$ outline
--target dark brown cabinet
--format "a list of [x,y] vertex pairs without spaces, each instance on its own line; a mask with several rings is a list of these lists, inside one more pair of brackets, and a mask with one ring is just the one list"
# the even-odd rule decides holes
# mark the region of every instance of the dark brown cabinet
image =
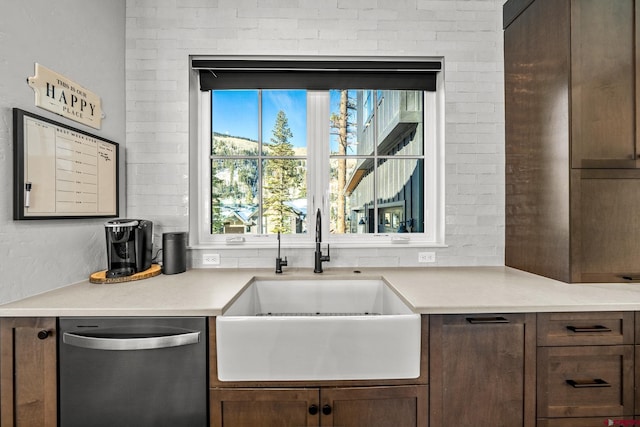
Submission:
[[[537,423],[537,427],[606,427],[608,424],[608,419],[601,417],[591,417],[587,418],[570,418],[548,419],[540,419]],[[622,425],[621,423],[616,425]]]
[[480,315],[432,315],[430,321],[430,426],[462,425],[497,426],[512,427],[520,426],[531,427],[535,425],[535,363],[536,329],[535,314],[484,314]]
[[538,313],[537,390],[537,412],[540,426],[597,425],[607,419],[632,419],[634,414],[634,348],[633,344],[634,326],[633,312],[611,312],[595,313]]
[[636,419],[640,419],[640,312],[636,312],[635,315],[635,409]]
[[[388,427],[428,427],[428,393],[426,384],[409,386],[330,388],[321,389],[321,397],[320,401],[323,418],[321,425],[336,426],[365,427],[373,426]],[[325,409],[330,407],[330,411]]]
[[210,389],[210,427],[252,426],[271,427],[310,427],[319,425],[319,396],[318,389]]
[[572,0],[557,3],[570,3],[570,29],[571,139],[571,165],[575,168],[635,168],[638,164],[635,122],[636,118],[635,69],[635,38],[634,21],[636,5],[635,0]]
[[506,265],[567,282],[608,282],[635,279],[640,270],[640,222],[632,213],[640,211],[640,161],[638,115],[638,84],[636,41],[640,33],[635,27],[640,6],[635,0],[509,0],[504,7],[506,182],[506,222],[505,261]]
[[593,169],[572,170],[572,213],[571,236],[572,248],[574,252],[571,275],[577,282],[607,282],[640,280],[640,216],[636,214],[640,209],[640,169],[597,170]]
[[[264,383],[223,383],[215,378],[215,328],[210,328],[211,386],[210,391],[210,425],[214,427],[256,426],[267,427],[341,426],[358,427],[420,427],[454,425],[485,425],[495,427],[597,427],[610,420],[640,420],[640,312],[564,312],[556,313],[446,315],[423,316],[424,337],[421,376],[414,380],[388,380],[378,384],[372,381],[331,381]],[[0,427],[57,426],[56,318],[1,318],[0,323]],[[215,326],[215,318],[210,318],[210,325]]]
[[537,318],[538,347],[561,346],[617,345],[633,344],[634,324],[634,312],[562,312],[560,313],[538,313]]
[[576,417],[612,417],[633,416],[633,351],[633,346],[583,346],[579,347],[543,347],[538,350],[538,417],[543,418]]
[[56,318],[1,318],[0,323],[0,427],[29,427],[34,426],[53,427],[57,426],[57,367],[56,344]]
[[[553,2],[542,0],[510,0],[504,5],[505,59],[507,82],[507,111],[512,125],[513,137],[527,137],[516,129],[521,124],[520,131],[528,131],[536,124],[542,125],[538,132],[530,136],[550,142],[551,138],[557,141],[556,149],[566,155],[570,148],[571,168],[634,168],[639,166],[636,127],[637,110],[636,87],[636,38],[635,23],[638,12],[636,0],[557,0]],[[541,114],[537,116],[517,116],[525,111]],[[532,50],[518,51],[517,46],[527,46]],[[548,134],[548,130],[555,130],[560,133]]]
[[274,427],[331,426],[369,427],[374,425],[378,427],[426,427],[428,410],[427,393],[427,386],[422,385],[414,386],[310,388],[260,388],[246,389],[240,388],[210,389],[210,399],[211,427],[240,427],[249,426]]

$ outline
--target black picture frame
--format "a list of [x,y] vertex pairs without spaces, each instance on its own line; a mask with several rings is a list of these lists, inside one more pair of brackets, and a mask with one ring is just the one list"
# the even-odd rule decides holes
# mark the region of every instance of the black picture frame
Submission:
[[[13,220],[37,220],[95,218],[113,218],[119,216],[119,144],[115,142],[101,137],[18,108],[13,108]],[[29,152],[29,138],[38,138],[38,131],[30,135],[24,130],[28,120],[31,124],[55,133],[55,145],[62,134],[66,138],[73,138],[72,143],[82,143],[88,146],[96,144],[96,164],[84,163],[58,159],[58,147],[53,147],[54,154],[34,156]],[[114,198],[104,211],[97,209],[93,212],[82,210],[94,202],[72,201],[58,202],[58,192],[82,194],[80,191],[59,190],[60,182],[64,181],[59,175],[72,172],[63,170],[59,165],[65,161],[69,163],[78,163],[85,171],[74,171],[79,176],[85,173],[89,175],[96,174],[96,182],[87,185],[95,185],[96,208],[100,205],[100,197],[105,196]],[[53,168],[53,177],[54,183],[48,182],[49,187],[54,186],[55,190],[54,200],[55,210],[30,212],[26,202],[30,201],[31,191],[37,191],[38,186],[46,184],[45,182],[34,182],[27,176],[28,170],[27,164],[32,158]],[[107,177],[99,182],[98,171],[106,171]],[[65,181],[70,187],[74,185],[70,179]],[[59,206],[71,206],[71,209],[60,208]],[[86,203],[84,207],[76,210],[82,203]],[[80,181],[75,182],[82,185],[87,184]],[[39,142],[46,146],[47,142]]]

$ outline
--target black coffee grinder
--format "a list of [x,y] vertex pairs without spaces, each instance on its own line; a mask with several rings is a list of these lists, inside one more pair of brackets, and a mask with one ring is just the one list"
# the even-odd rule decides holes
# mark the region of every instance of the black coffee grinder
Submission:
[[152,263],[152,222],[147,220],[121,219],[106,221],[105,226],[108,270],[106,272],[106,278],[114,278],[128,276],[144,271],[150,268]]

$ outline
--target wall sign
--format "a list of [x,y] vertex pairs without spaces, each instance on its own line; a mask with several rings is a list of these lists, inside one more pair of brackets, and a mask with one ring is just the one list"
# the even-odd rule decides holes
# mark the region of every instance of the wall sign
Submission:
[[14,153],[14,220],[35,219],[105,217],[116,217],[119,213],[118,188],[119,177],[118,172],[119,147],[116,143],[30,113],[14,108],[13,113]]
[[57,73],[35,62],[35,76],[27,78],[28,85],[35,91],[35,105],[47,110],[97,129],[101,128],[102,113],[100,97],[76,83]]

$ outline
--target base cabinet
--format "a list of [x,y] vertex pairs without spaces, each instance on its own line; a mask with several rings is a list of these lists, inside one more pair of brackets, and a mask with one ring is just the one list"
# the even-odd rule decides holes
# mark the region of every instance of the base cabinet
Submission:
[[537,375],[537,402],[538,426],[545,427],[621,425],[629,425],[634,415],[634,312],[584,312],[580,313],[539,313],[537,317],[538,326]]
[[236,388],[219,388],[210,390],[211,427],[243,427],[247,426],[264,427],[338,426],[361,427],[428,427],[427,385],[411,386],[312,388],[254,388],[250,389]]
[[640,312],[636,312],[635,315],[635,381],[635,409],[636,419],[640,421]]
[[[232,386],[215,383],[210,387],[210,426],[217,427],[309,427],[325,426],[364,427],[493,426],[584,427],[640,425],[640,312],[586,312],[582,313],[553,313],[458,315],[425,315],[424,376],[418,384],[309,384]],[[57,379],[56,318],[0,318],[0,427],[55,427],[57,423]],[[215,360],[215,345],[210,357]]]
[[268,427],[305,426],[310,427],[319,425],[319,396],[318,389],[210,389],[210,427],[257,426]]
[[[582,418],[548,419],[540,419],[537,423],[537,427],[595,427],[620,426],[632,425],[630,423],[631,418],[609,417],[595,417],[591,418]],[[611,425],[609,422],[611,419]]]
[[430,426],[454,426],[531,427],[535,425],[535,314],[483,314],[479,315],[432,315],[430,319]]
[[57,423],[57,368],[56,345],[56,318],[1,318],[0,323],[0,427],[55,427]]

